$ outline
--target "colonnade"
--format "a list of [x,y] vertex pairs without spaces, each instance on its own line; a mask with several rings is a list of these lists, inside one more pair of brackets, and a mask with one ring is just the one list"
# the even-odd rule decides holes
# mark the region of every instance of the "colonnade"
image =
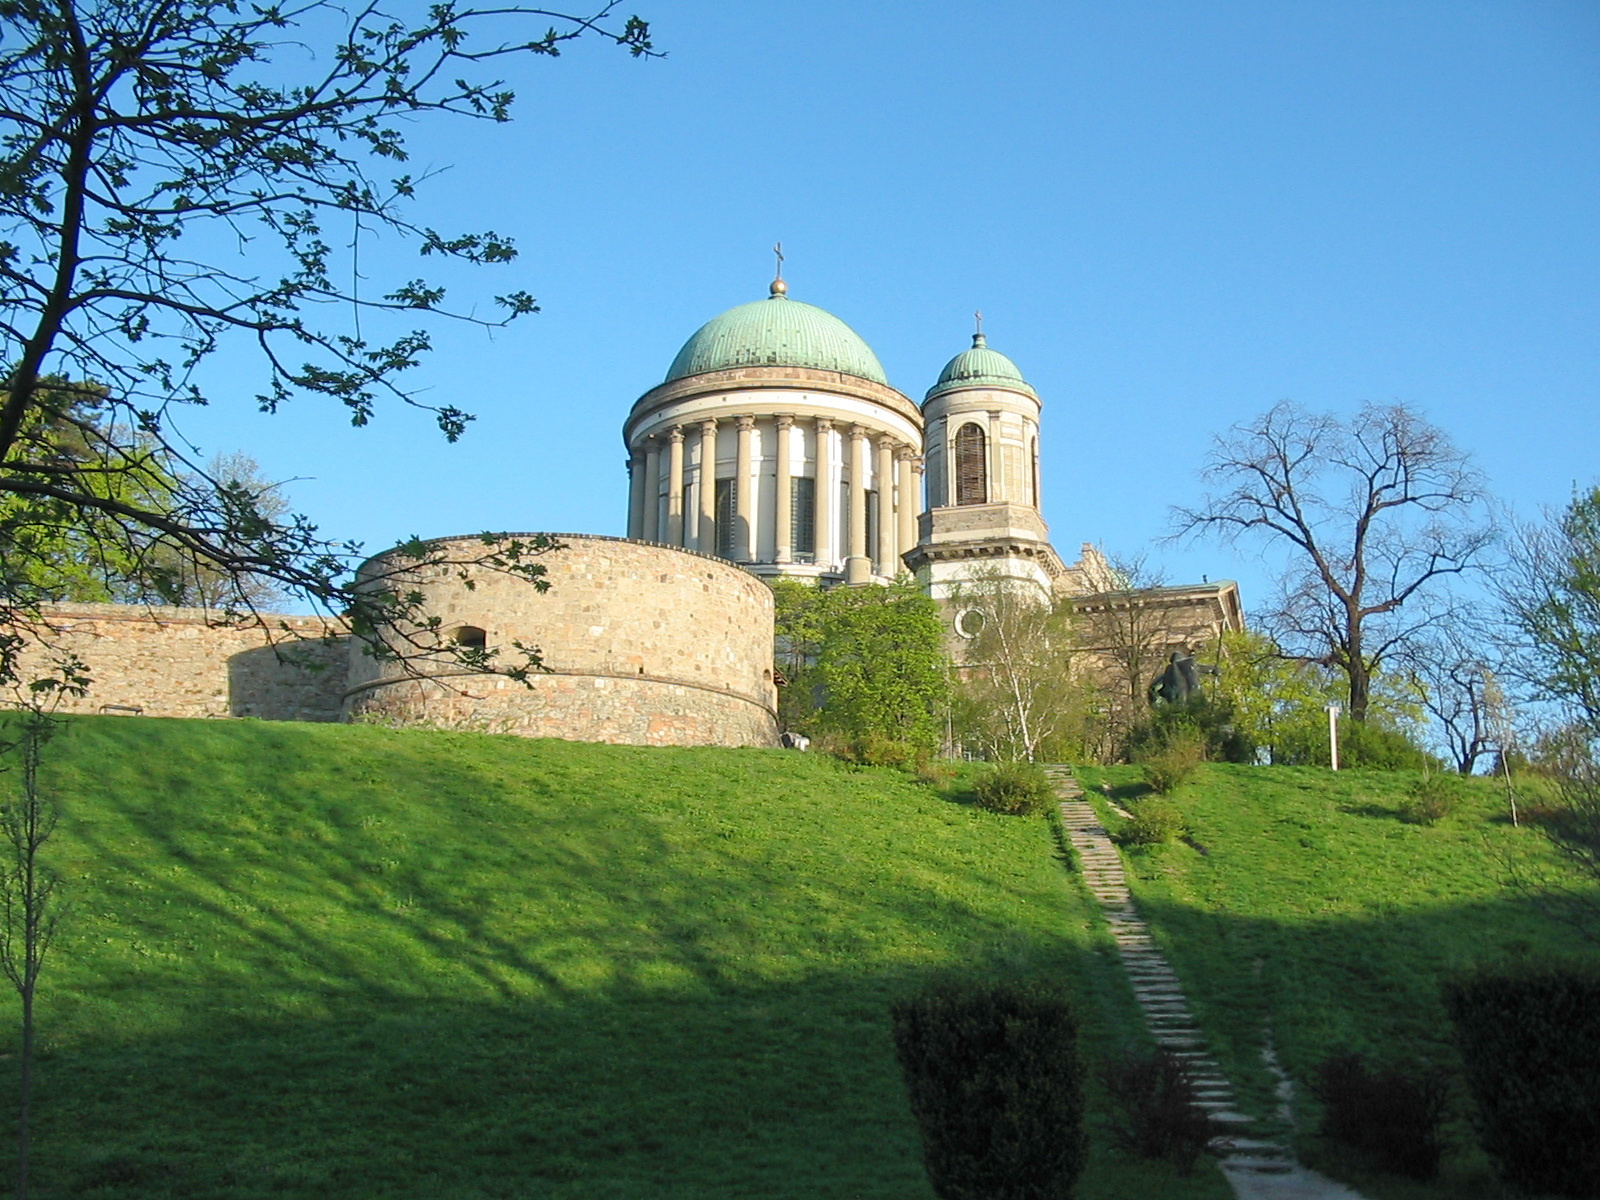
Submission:
[[[724,501],[722,517],[732,519],[732,538],[724,530],[720,552],[738,562],[815,563],[827,574],[842,569],[847,583],[866,582],[871,576],[892,577],[904,569],[901,557],[917,543],[923,465],[919,450],[887,432],[825,417],[776,416],[761,437],[773,440],[756,456],[757,417],[744,415],[729,418],[736,430],[731,507]],[[719,419],[706,418],[649,435],[636,444],[628,464],[630,475],[629,537],[719,554],[716,459]],[[807,495],[794,490],[795,437],[805,437],[807,421],[812,423],[816,454],[806,457],[807,477],[817,481]],[[762,506],[761,481],[770,467],[774,482],[771,505]],[[809,550],[794,545],[794,530],[809,529],[813,544]],[[794,509],[797,494],[811,510],[808,526]],[[842,479],[842,495],[835,490],[834,479]]]

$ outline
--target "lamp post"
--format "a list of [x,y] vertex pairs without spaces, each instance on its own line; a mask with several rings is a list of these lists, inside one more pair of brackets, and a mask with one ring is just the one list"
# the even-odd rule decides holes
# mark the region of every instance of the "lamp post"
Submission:
[[1339,768],[1338,743],[1338,717],[1341,711],[1340,705],[1333,703],[1327,706],[1329,721],[1331,769],[1336,772]]

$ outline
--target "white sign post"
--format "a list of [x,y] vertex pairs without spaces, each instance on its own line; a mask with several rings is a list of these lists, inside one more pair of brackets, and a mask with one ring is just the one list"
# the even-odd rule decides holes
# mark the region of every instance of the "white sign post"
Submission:
[[1328,704],[1327,709],[1329,720],[1331,770],[1336,772],[1339,768],[1338,741],[1338,717],[1342,708],[1337,704]]

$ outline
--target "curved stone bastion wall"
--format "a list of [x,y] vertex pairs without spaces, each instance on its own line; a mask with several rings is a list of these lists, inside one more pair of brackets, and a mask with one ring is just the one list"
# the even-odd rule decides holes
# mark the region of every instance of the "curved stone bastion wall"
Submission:
[[[767,585],[726,561],[668,546],[606,537],[554,534],[563,548],[541,556],[551,588],[543,594],[523,578],[488,570],[474,570],[469,590],[452,567],[419,567],[390,551],[365,563],[361,575],[422,594],[425,609],[443,622],[432,638],[500,651],[504,662],[517,661],[516,643],[540,647],[548,673],[532,674],[526,684],[499,674],[470,672],[453,663],[399,664],[352,652],[345,708],[347,719],[426,724],[543,737],[643,745],[771,746],[777,742],[776,692],[773,680],[773,597]],[[467,559],[484,553],[479,538],[429,539],[448,559]]]

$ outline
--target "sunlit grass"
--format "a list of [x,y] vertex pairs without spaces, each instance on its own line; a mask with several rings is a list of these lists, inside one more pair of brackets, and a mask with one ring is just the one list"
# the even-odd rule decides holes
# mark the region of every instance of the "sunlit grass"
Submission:
[[[1130,855],[1137,897],[1184,980],[1207,1032],[1256,1113],[1271,1111],[1270,1082],[1259,1055],[1269,1032],[1285,1068],[1302,1082],[1324,1058],[1341,1051],[1361,1052],[1376,1062],[1457,1064],[1450,1028],[1440,1001],[1439,981],[1454,970],[1488,960],[1516,961],[1529,955],[1590,953],[1563,920],[1560,900],[1535,901],[1506,885],[1512,873],[1559,875],[1564,870],[1535,826],[1512,827],[1503,791],[1487,780],[1468,780],[1458,810],[1432,827],[1403,820],[1402,808],[1416,777],[1403,773],[1210,765],[1175,794],[1192,840]],[[1499,1195],[1458,1108],[1451,1125],[1455,1143],[1439,1183],[1427,1188],[1372,1176],[1348,1160],[1333,1162],[1373,1196],[1459,1198]],[[1137,794],[1138,768],[1081,771],[1092,792],[1103,782],[1122,795]],[[1315,1124],[1314,1105],[1301,1104],[1302,1121]],[[1307,1150],[1326,1159],[1332,1148],[1309,1142]]]
[[[1096,1056],[1139,1036],[1137,1018],[1090,904],[1062,863],[1048,822],[997,817],[939,795],[894,772],[856,770],[819,756],[764,751],[652,750],[376,728],[96,718],[74,720],[51,750],[49,778],[68,810],[52,852],[73,904],[43,985],[35,1175],[45,1195],[108,1197],[683,1198],[930,1198],[888,1038],[888,1003],[938,977],[1047,978],[1076,994]],[[1079,1195],[1091,1199],[1227,1196],[1213,1169],[1189,1181],[1099,1153]]]

